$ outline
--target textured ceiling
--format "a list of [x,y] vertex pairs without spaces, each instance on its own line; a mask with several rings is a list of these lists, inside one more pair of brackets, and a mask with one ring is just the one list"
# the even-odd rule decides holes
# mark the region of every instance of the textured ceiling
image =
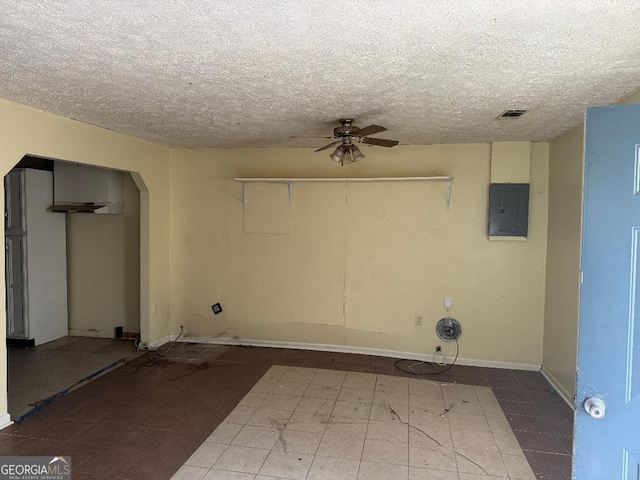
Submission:
[[[378,137],[396,138],[403,144],[482,142],[498,140],[549,140],[581,121],[586,106],[611,103],[640,85],[640,3],[636,0],[360,0],[356,1],[284,0],[153,0],[137,1],[123,0],[0,1],[0,97],[171,147],[242,147],[321,146],[325,140],[291,140],[290,135],[328,135],[340,116],[356,117],[358,127],[376,122],[390,129]],[[525,108],[531,111],[518,120],[494,119],[506,108]]]

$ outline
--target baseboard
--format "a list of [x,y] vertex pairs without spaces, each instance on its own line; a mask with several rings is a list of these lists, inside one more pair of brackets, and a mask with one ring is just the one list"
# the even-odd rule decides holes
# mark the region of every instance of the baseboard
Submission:
[[27,339],[7,337],[6,340],[6,346],[8,347],[27,348],[31,348],[35,346],[35,339]]
[[14,423],[11,419],[10,415],[9,413],[5,413],[0,415],[0,430],[1,430],[9,426]]
[[178,336],[177,334],[175,335],[169,335],[148,343],[148,348],[151,349],[157,348],[163,345],[168,342],[175,340]]
[[558,393],[562,398],[570,407],[571,409],[575,410],[575,401],[573,397],[569,393],[553,375],[543,366],[541,369],[541,373]]
[[69,335],[72,336],[88,337],[93,338],[115,338],[115,330],[99,330],[73,329],[69,329]]
[[[433,355],[363,347],[321,344],[244,339],[225,337],[181,337],[179,342],[204,343],[222,345],[238,345],[273,348],[301,349],[342,353],[349,353],[408,359],[422,361],[433,361]],[[462,365],[520,370],[539,371],[541,365],[463,358],[458,358],[456,363]],[[149,347],[156,347],[174,339],[178,336],[173,334],[151,343]]]

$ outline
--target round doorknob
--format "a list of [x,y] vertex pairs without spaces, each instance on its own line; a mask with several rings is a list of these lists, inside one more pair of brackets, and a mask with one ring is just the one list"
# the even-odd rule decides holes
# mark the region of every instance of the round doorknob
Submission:
[[589,397],[584,403],[584,407],[588,414],[595,419],[600,419],[604,417],[606,408],[603,400],[599,398],[593,397]]

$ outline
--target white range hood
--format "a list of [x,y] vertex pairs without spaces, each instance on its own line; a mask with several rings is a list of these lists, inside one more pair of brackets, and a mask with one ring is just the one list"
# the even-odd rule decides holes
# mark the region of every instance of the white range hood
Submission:
[[124,209],[123,201],[124,197],[124,172],[72,163],[56,161],[54,165],[54,202],[49,211],[65,213],[89,213],[122,214]]

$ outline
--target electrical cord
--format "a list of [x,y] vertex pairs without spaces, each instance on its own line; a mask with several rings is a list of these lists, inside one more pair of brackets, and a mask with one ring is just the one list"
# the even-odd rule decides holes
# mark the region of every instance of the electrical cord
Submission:
[[407,370],[400,365],[401,362],[407,362],[412,361],[407,359],[399,359],[394,362],[394,366],[404,373],[411,374],[416,376],[422,379],[424,375],[425,376],[430,376],[439,375],[446,372],[452,368],[457,360],[459,353],[459,344],[457,339],[455,339],[456,345],[456,352],[455,357],[451,364],[445,368],[435,372],[424,372],[418,373],[412,368],[416,365],[428,365],[433,368],[433,364],[429,362],[421,361],[415,362],[407,367],[410,370]]
[[161,357],[165,357],[175,344],[182,336],[184,332],[183,326],[181,324],[180,328],[180,332],[178,336],[171,342],[171,344],[164,353],[160,351],[160,347],[154,349],[146,348],[142,348],[140,345],[139,336],[134,342],[137,350],[140,350],[154,352],[161,356]]
[[[441,349],[439,351],[438,349],[434,355],[433,360],[436,364],[440,366],[444,366],[447,365],[446,358],[444,354]],[[440,361],[436,359],[440,357],[441,357],[442,361]]]
[[178,340],[180,339],[184,332],[183,326],[180,326],[180,333],[163,354],[158,347],[155,351],[155,352],[162,357],[165,357]]

